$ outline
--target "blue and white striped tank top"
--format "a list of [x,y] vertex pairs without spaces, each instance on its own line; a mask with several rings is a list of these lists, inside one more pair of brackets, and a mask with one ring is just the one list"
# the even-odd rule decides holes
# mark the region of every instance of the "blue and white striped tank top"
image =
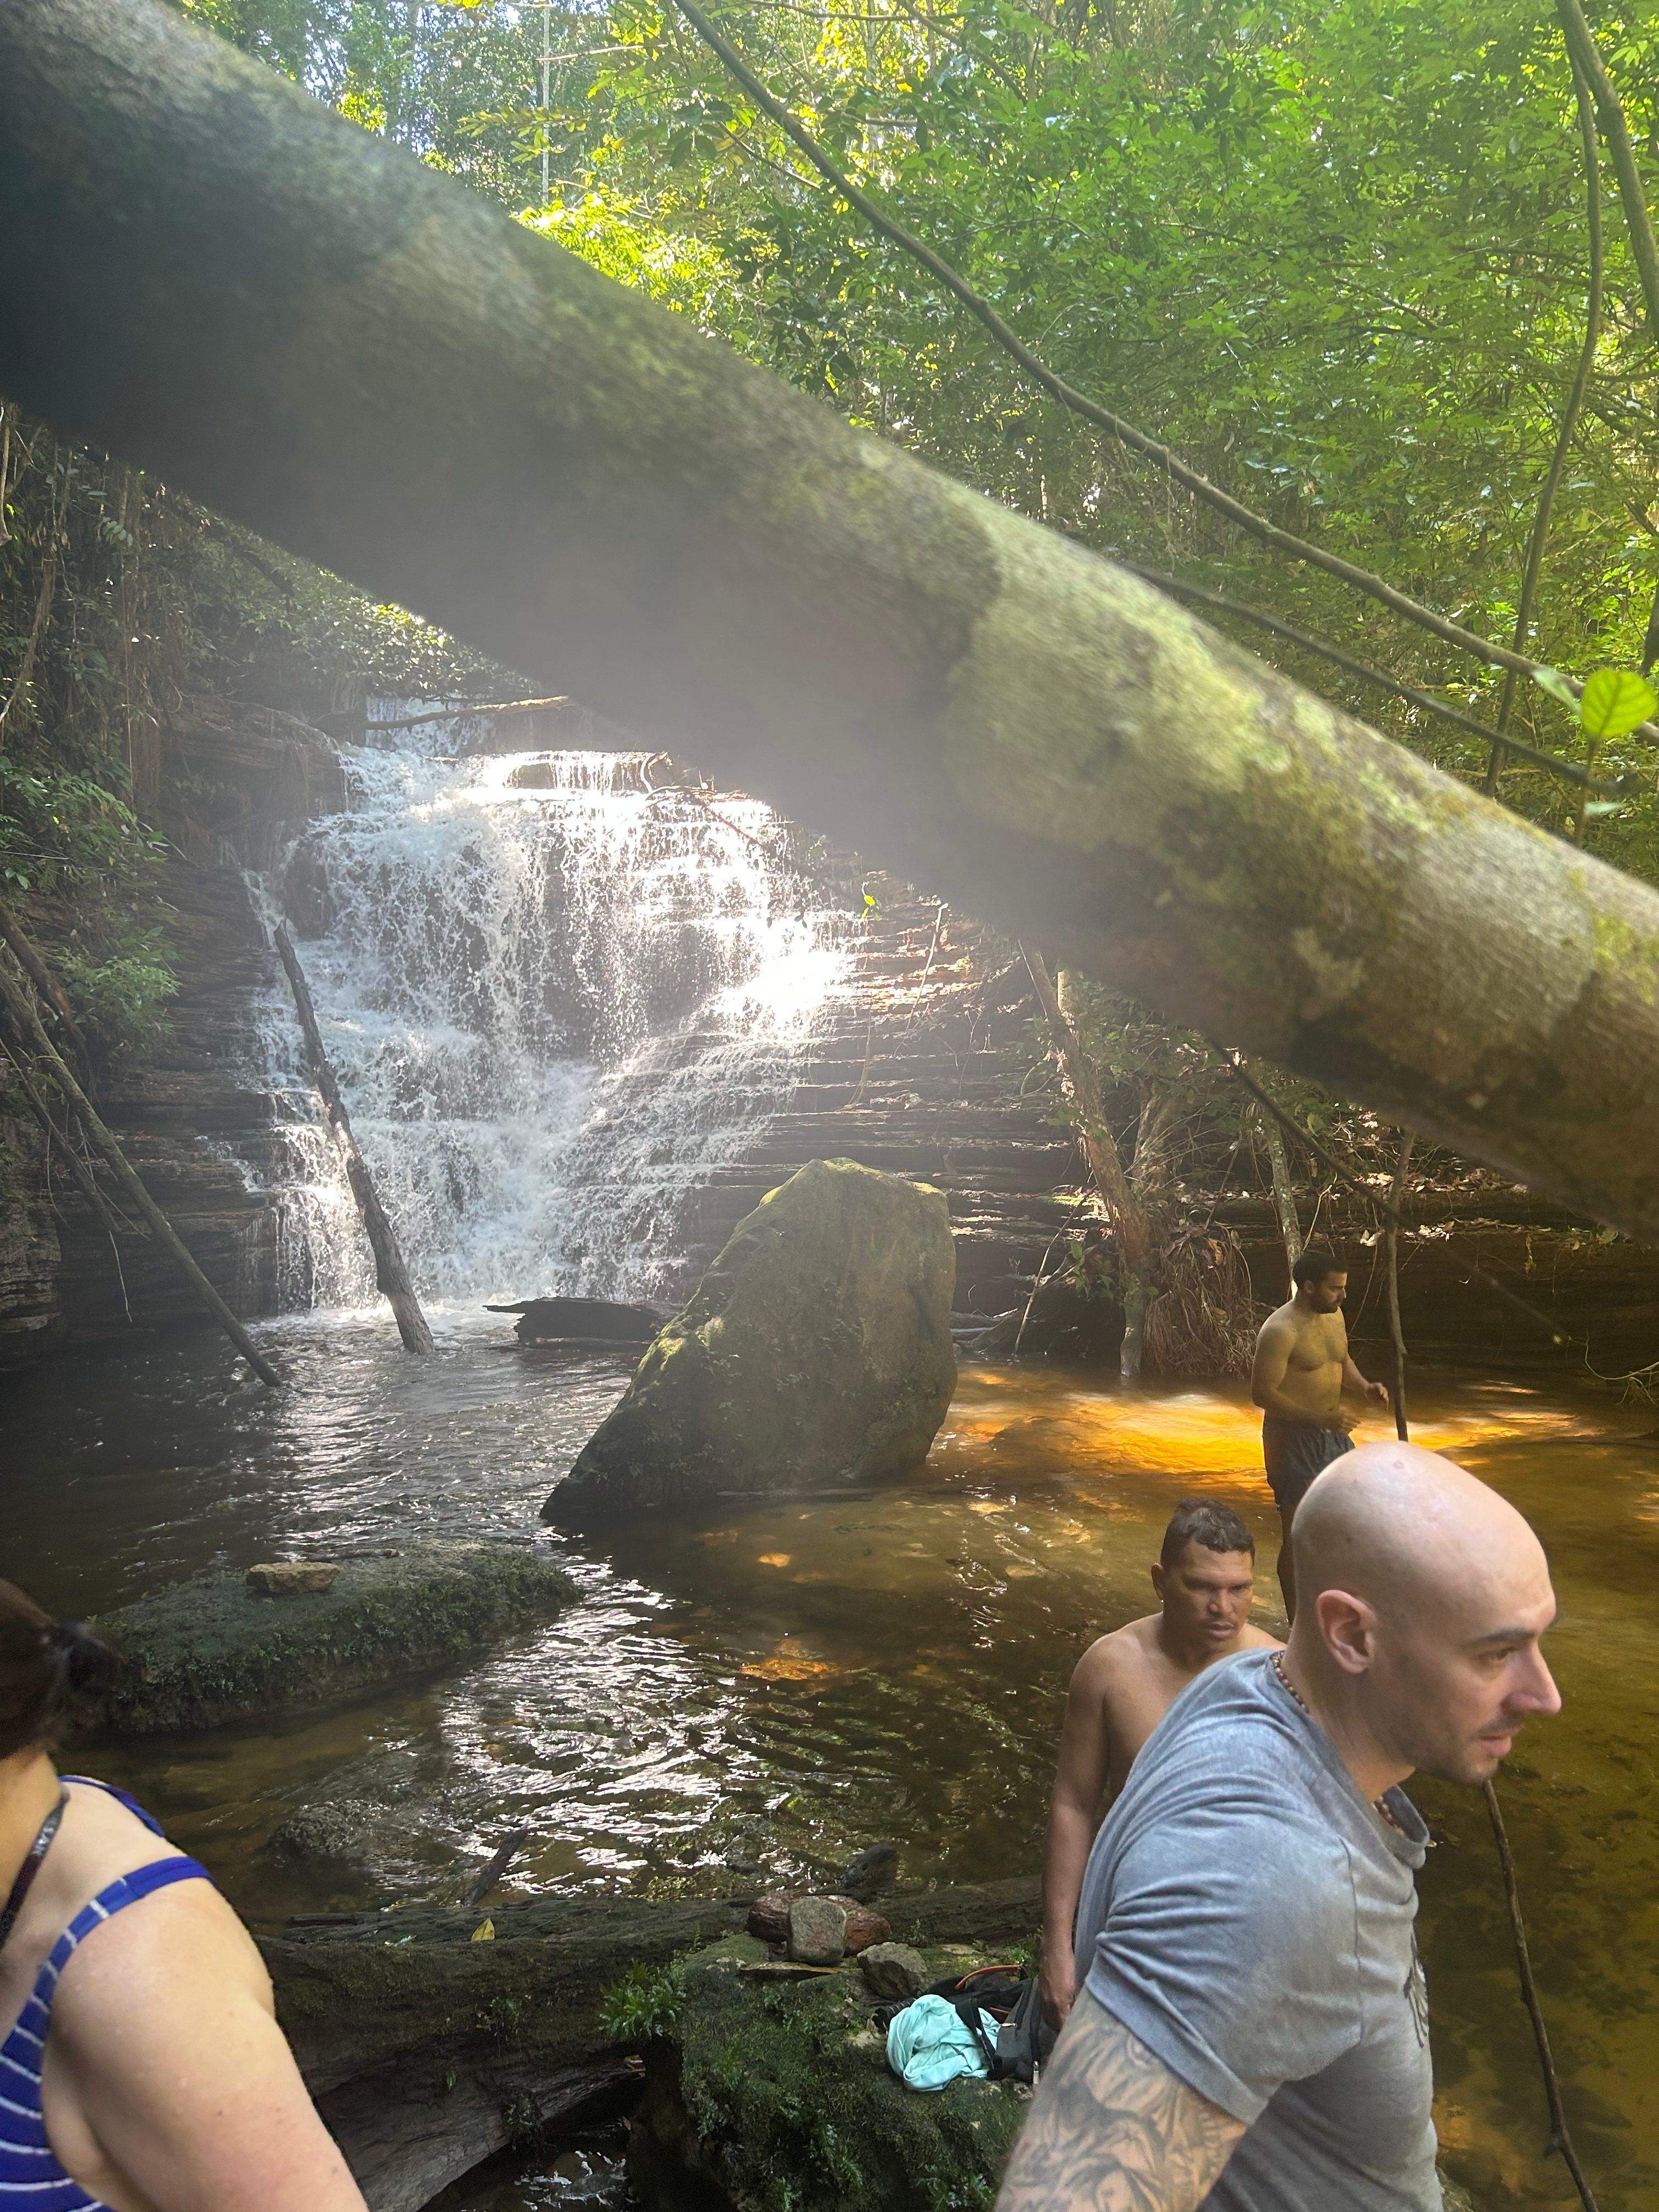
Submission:
[[[185,1879],[210,1879],[204,1868],[190,1857],[155,1861],[107,1885],[77,1914],[53,1947],[10,2033],[0,2047],[0,2212],[109,2212],[101,2201],[89,2195],[64,2172],[50,2147],[44,2117],[41,2081],[52,2002],[61,1972],[80,1943],[113,1914],[160,1889]],[[100,1783],[90,1784],[117,1797],[159,1836],[161,1829],[125,1793]],[[64,1777],[65,1782],[88,1781],[87,1778]]]

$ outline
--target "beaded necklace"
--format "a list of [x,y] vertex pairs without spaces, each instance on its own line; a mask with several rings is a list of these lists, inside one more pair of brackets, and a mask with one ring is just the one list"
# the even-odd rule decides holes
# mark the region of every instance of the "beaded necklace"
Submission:
[[[1273,1669],[1280,1685],[1309,1719],[1318,1725],[1311,1709],[1287,1675],[1284,1667],[1282,1652],[1275,1650],[1272,1655]],[[1398,1832],[1404,1832],[1387,1804],[1385,1797],[1379,1797],[1372,1801],[1372,1808],[1385,1823]]]

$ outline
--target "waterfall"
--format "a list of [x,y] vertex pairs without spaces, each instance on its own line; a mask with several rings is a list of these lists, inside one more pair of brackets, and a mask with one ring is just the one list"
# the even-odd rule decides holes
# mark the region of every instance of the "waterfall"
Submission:
[[[572,1292],[629,1297],[675,1295],[685,1287],[685,1223],[695,1194],[744,1153],[801,1078],[816,1030],[843,987],[854,924],[848,908],[786,863],[786,827],[759,802],[648,787],[646,756],[562,751],[434,757],[431,732],[346,751],[347,810],[311,825],[257,894],[290,916],[325,1037],[357,1133],[423,1297],[439,1303]],[[278,1213],[279,1300],[284,1307],[364,1305],[375,1297],[370,1255],[307,1075],[291,1005],[274,994],[258,1015],[255,1079],[275,1100],[273,1198]]]

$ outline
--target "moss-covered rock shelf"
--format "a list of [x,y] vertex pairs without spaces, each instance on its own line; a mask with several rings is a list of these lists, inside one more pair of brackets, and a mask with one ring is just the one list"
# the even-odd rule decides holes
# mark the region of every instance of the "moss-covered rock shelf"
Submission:
[[[855,1965],[810,1981],[772,1983],[743,1975],[742,1964],[765,1956],[764,1947],[747,1936],[731,1938],[696,1955],[680,1970],[681,2006],[672,2030],[647,2044],[646,2095],[629,2135],[629,2172],[638,2196],[654,2212],[965,2212],[993,2206],[1002,2169],[1030,2105],[1029,2089],[966,2078],[930,2094],[904,2089],[886,2064],[884,2033],[871,2020],[875,2005]],[[963,1972],[982,1958],[959,1947],[934,1947],[923,1954],[933,1978]]]
[[251,1595],[240,1572],[209,1576],[143,1599],[100,1619],[95,1626],[121,1650],[125,1664],[105,1716],[109,1727],[125,1734],[191,1731],[289,1709],[321,1705],[381,1683],[463,1660],[479,1648],[556,1615],[577,1595],[570,1578],[542,1552],[503,1542],[429,1542],[389,1554],[348,1559],[331,1589],[274,1599]]

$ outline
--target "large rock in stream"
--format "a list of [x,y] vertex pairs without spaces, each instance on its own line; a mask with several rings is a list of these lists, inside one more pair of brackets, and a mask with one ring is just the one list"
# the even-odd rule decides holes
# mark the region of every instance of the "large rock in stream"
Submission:
[[459,1662],[486,1644],[550,1619],[575,1600],[575,1585],[545,1553],[506,1541],[430,1542],[406,1546],[395,1553],[346,1559],[330,1588],[272,1597],[251,1591],[242,1573],[210,1575],[155,1594],[100,1618],[94,1626],[120,1652],[124,1664],[106,1709],[107,1725],[127,1735],[193,1730],[287,1709],[322,1705],[374,1686]]
[[726,1493],[786,1493],[859,1484],[919,1466],[946,1413],[957,1374],[950,1325],[955,1255],[945,1200],[936,1189],[842,1160],[810,1162],[742,1221],[684,1310],[662,1330],[638,1368],[627,1392],[544,1507],[544,1518],[570,1528],[591,1528],[643,1509],[676,1507]]

